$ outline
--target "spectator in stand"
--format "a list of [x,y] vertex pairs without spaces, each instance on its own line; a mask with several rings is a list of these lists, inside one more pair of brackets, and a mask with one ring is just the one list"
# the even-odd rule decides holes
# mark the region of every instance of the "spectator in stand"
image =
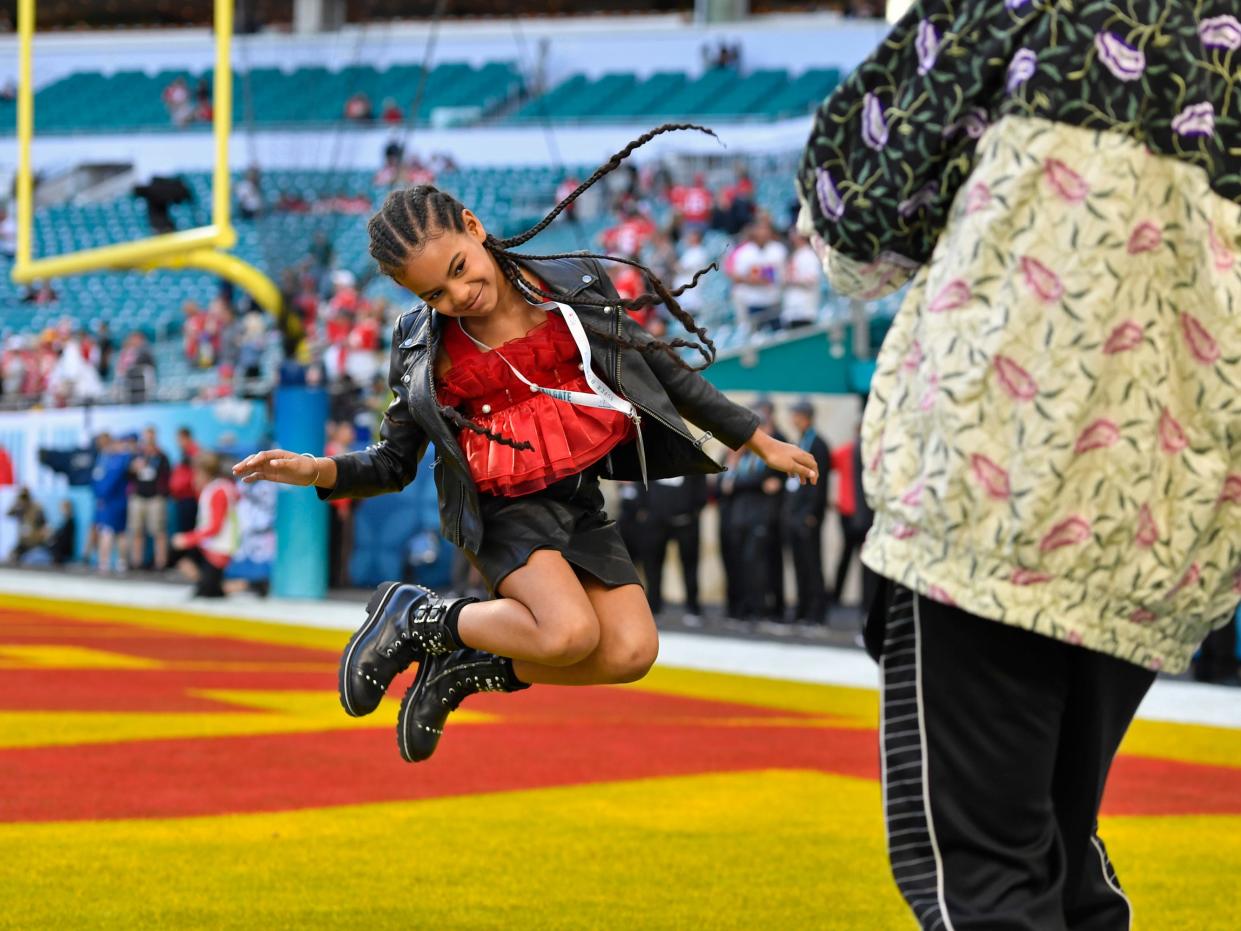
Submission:
[[[177,431],[176,438],[179,459],[176,465],[172,467],[169,480],[169,495],[172,501],[173,511],[173,536],[193,529],[197,519],[197,502],[198,492],[193,465],[194,458],[199,454],[199,448],[188,427],[182,426]],[[180,551],[174,551],[170,560],[174,564],[187,554]]]
[[381,370],[383,361],[380,355],[382,330],[382,310],[363,302],[346,339],[346,355],[344,363],[344,370],[357,385],[368,385]]
[[367,94],[363,92],[357,92],[350,96],[346,102],[344,110],[344,117],[348,120],[355,122],[371,122],[374,118],[373,106]]
[[795,574],[797,597],[794,619],[817,625],[827,623],[827,594],[823,568],[823,531],[828,502],[828,475],[831,465],[829,447],[814,427],[814,407],[810,399],[802,398],[789,409],[795,432],[799,435],[798,446],[814,457],[820,481],[814,485],[786,483],[786,510],[784,523]]
[[261,379],[263,375],[262,365],[268,342],[268,318],[264,312],[256,310],[246,314],[241,321],[237,368],[238,376],[246,382],[252,382]]
[[436,172],[428,165],[424,164],[417,155],[412,155],[402,169],[401,180],[405,185],[410,186],[429,184],[434,184],[436,179]]
[[54,565],[61,566],[73,561],[76,547],[76,518],[72,499],[66,498],[60,502],[61,523],[54,531],[48,544],[51,560]]
[[209,368],[215,364],[218,347],[218,335],[207,312],[196,301],[188,300],[182,305],[183,319],[183,340],[185,359],[198,368]]
[[638,255],[654,235],[657,229],[654,223],[638,209],[636,205],[627,201],[620,210],[621,219],[618,224],[604,231],[601,237],[604,250],[612,254],[627,257],[633,257]]
[[98,371],[90,360],[80,332],[71,323],[69,330],[64,336],[58,356],[47,380],[47,392],[50,405],[60,407],[72,403],[90,402],[102,397],[103,387]]
[[7,205],[0,205],[0,256],[12,259],[16,252],[16,221]]
[[6,339],[4,352],[0,359],[0,384],[6,397],[15,398],[27,395],[26,387],[30,371],[34,363],[29,337],[24,335],[14,335]]
[[20,300],[23,303],[33,304],[37,306],[43,306],[55,303],[59,300],[59,294],[55,290],[50,280],[43,280],[34,282],[26,288]]
[[136,440],[136,434],[115,440],[107,433],[99,435],[97,442],[99,454],[92,472],[92,487],[95,497],[94,525],[98,571],[105,574],[114,571],[113,556],[115,551],[116,559],[115,572],[125,572],[124,558],[116,544],[117,538],[125,533],[128,505],[129,464],[131,456],[129,449],[130,439]]
[[173,124],[177,126],[186,126],[192,119],[194,114],[190,99],[190,93],[187,83],[183,77],[176,77],[163,90],[161,95],[163,103]]
[[701,608],[699,597],[700,528],[701,513],[707,502],[707,485],[704,475],[694,475],[653,481],[646,496],[649,521],[646,531],[650,541],[644,550],[647,596],[653,614],[659,614],[664,608],[662,578],[669,542],[676,542],[685,593],[683,621],[692,627],[701,622]]
[[117,360],[117,378],[121,385],[123,400],[129,403],[142,403],[152,396],[155,383],[155,362],[145,334],[140,331],[132,331],[126,339]]
[[730,236],[737,236],[748,222],[744,215],[744,211],[734,203],[734,196],[731,189],[725,189],[716,193],[710,221],[710,228],[724,233]]
[[[645,284],[642,273],[637,269],[628,265],[617,263],[609,263],[606,270],[619,296],[624,300],[632,300],[644,292]],[[628,310],[629,315],[641,325],[645,327],[649,322],[653,308],[648,307],[638,311]]]
[[212,91],[210,83],[204,78],[200,78],[196,86],[192,120],[200,122],[209,122],[213,120],[214,112],[212,100]]
[[178,564],[178,569],[195,584],[194,597],[224,598],[223,574],[237,549],[239,541],[239,528],[236,511],[237,491],[232,478],[224,474],[219,455],[201,451],[194,459],[195,482],[201,489],[198,502],[198,520],[194,530],[177,534],[172,540],[175,548],[189,552]]
[[818,320],[822,289],[822,264],[810,245],[808,239],[794,229],[790,231],[790,242],[792,250],[787,262],[784,278],[784,288],[780,318],[782,326],[786,329],[793,329],[814,324]]
[[777,331],[780,327],[780,310],[781,294],[788,257],[788,250],[776,237],[769,220],[761,216],[751,227],[746,240],[734,250],[726,264],[726,269],[733,284],[733,301],[738,313],[739,324],[744,332],[763,331]]
[[264,199],[261,187],[261,177],[259,169],[252,165],[246,172],[243,178],[237,185],[236,192],[239,216],[244,219],[251,220],[261,215],[264,208]]
[[[687,285],[698,271],[707,267],[711,262],[710,254],[703,245],[703,231],[691,228],[686,230],[681,242],[680,253],[673,278],[675,287]],[[704,305],[703,297],[696,286],[684,292],[678,299],[681,307],[692,314],[702,309]]]
[[169,565],[168,536],[168,500],[171,469],[168,457],[158,446],[155,427],[149,426],[144,429],[141,442],[129,464],[129,473],[132,483],[128,506],[128,530],[130,545],[130,566],[134,568],[147,568],[146,554],[148,534],[153,542],[153,569],[161,572]]
[[679,220],[679,224],[682,235],[694,230],[701,235],[710,226],[713,208],[713,198],[711,192],[707,187],[702,172],[694,175],[692,184],[684,187],[673,187],[670,193],[670,199]]
[[33,498],[28,488],[22,487],[18,492],[13,504],[7,513],[8,517],[18,519],[18,539],[10,557],[11,562],[21,563],[25,557],[33,551],[46,545],[49,533],[43,509]]
[[104,320],[98,320],[95,325],[95,365],[101,380],[105,381],[111,376],[115,344],[108,322]]
[[403,145],[394,140],[387,143],[383,152],[383,163],[376,173],[373,178],[373,186],[393,186],[400,177],[404,155]]
[[208,330],[212,333],[217,347],[216,362],[218,367],[227,369],[231,372],[235,371],[239,360],[241,336],[241,327],[232,306],[224,296],[220,295],[212,300],[209,310]]
[[380,119],[386,124],[392,125],[404,122],[404,114],[394,98],[388,97],[383,100]]
[[[580,186],[580,179],[570,173],[557,186],[555,192],[555,198],[557,202],[561,202]],[[568,204],[561,212],[562,217],[575,224],[579,223],[577,212],[577,203],[575,201]]]

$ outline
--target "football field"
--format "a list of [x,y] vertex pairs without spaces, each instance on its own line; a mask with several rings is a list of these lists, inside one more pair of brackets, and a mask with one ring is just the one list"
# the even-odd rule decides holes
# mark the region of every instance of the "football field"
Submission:
[[[876,693],[867,688],[660,666],[639,685],[476,695],[453,717],[436,757],[415,767],[401,762],[394,743],[395,698],[364,720],[346,718],[336,698],[336,660],[347,631],[24,595],[0,595],[0,899],[0,926],[18,928],[901,928],[913,926],[887,872],[877,778]],[[1111,780],[1102,830],[1143,929],[1231,928],[1241,850],[1241,731],[1230,727],[1139,719],[1129,735]]]

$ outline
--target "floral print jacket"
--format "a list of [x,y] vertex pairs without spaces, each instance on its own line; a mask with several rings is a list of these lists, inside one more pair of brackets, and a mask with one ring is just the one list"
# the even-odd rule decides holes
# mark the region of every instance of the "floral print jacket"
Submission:
[[818,112],[797,178],[802,220],[836,289],[868,299],[910,282],[906,299],[880,354],[863,432],[866,494],[877,514],[863,557],[876,572],[969,612],[1156,669],[1182,671],[1205,634],[1228,619],[1241,597],[1241,25],[1235,0],[922,0]]

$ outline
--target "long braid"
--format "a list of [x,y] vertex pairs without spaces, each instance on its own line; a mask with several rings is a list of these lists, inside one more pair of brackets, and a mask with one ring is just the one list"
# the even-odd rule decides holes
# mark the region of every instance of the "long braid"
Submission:
[[620,166],[633,151],[660,135],[669,132],[683,130],[695,130],[709,135],[718,140],[717,134],[709,128],[695,124],[664,124],[638,137],[613,156],[558,204],[538,224],[521,234],[498,242],[502,248],[511,248],[525,243],[544,229],[565,209],[600,179]]
[[[565,297],[532,284],[519,273],[518,261],[586,257],[626,264],[639,269],[655,294],[644,293],[630,300],[598,301],[574,296],[573,303],[596,307],[617,307],[617,311],[640,309],[662,303],[696,340],[640,340],[600,331],[599,335],[613,344],[647,353],[664,353],[684,369],[696,370],[714,362],[716,351],[714,343],[690,313],[681,308],[675,298],[696,285],[702,275],[717,268],[715,262],[695,273],[690,282],[671,290],[645,265],[638,260],[594,253],[562,253],[551,255],[527,255],[509,251],[535,237],[583,193],[622,163],[633,151],[661,134],[681,130],[695,130],[719,139],[713,130],[697,124],[663,124],[629,143],[561,201],[537,224],[519,235],[501,240],[488,235],[483,242],[507,280],[519,291],[533,292],[553,300]],[[369,252],[384,273],[393,278],[413,254],[421,250],[427,240],[448,231],[464,233],[463,206],[455,197],[430,185],[419,185],[408,189],[389,192],[379,212],[368,221]],[[472,421],[453,407],[440,407],[441,415],[455,425],[517,450],[533,450],[532,444],[499,435]],[[678,349],[691,349],[703,356],[703,366],[693,367],[682,358]]]
[[466,429],[483,436],[498,444],[508,446],[516,450],[534,450],[533,445],[526,441],[516,441],[502,435],[494,433],[481,425],[466,417],[456,409],[449,406],[440,406],[440,412],[445,418],[458,427]]
[[[667,355],[681,367],[692,370],[700,370],[710,365],[715,359],[716,349],[705,328],[700,327],[694,317],[682,308],[674,298],[698,283],[699,277],[719,267],[714,263],[696,272],[690,282],[674,290],[669,291],[647,266],[637,260],[590,253],[563,253],[547,255],[528,255],[524,253],[514,253],[495,245],[485,242],[508,279],[514,284],[553,300],[560,296],[520,278],[516,268],[516,260],[540,260],[590,257],[626,264],[641,270],[646,280],[654,286],[655,294],[645,292],[632,299],[596,300],[574,296],[574,302],[585,306],[604,307],[617,306],[626,310],[636,310],[662,303],[686,329],[697,337],[699,341],[691,341],[680,338],[669,340],[647,340],[640,342],[606,333],[602,334],[610,341],[625,347],[645,352],[661,352]],[[692,349],[703,357],[703,365],[697,367],[689,365],[676,350],[683,348]]]

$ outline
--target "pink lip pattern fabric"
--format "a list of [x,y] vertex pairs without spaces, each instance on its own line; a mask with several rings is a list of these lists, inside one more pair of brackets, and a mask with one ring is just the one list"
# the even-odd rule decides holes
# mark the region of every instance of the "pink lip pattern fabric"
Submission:
[[1097,650],[1152,669],[1182,671],[1205,634],[1232,615],[1241,592],[1241,178],[1241,118],[1234,87],[1241,30],[1233,0],[1100,2],[1068,10],[1016,0],[921,0],[817,113],[799,173],[800,224],[820,253],[830,281],[842,293],[874,297],[907,285],[904,303],[880,353],[863,434],[866,490],[877,516],[863,559],[884,576],[980,616]]

